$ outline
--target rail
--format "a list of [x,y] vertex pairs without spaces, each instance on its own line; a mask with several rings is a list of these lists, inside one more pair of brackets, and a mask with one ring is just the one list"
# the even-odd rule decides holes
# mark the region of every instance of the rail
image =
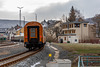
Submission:
[[22,60],[28,57],[37,53],[41,51],[44,47],[42,47],[42,48],[35,51],[28,51],[24,52],[11,56],[1,59],[0,60],[0,67],[6,67],[12,64]]

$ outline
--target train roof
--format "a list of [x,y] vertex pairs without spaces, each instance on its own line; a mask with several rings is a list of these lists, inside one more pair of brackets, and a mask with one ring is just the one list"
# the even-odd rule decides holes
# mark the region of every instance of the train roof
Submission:
[[41,23],[34,21],[30,21],[32,22],[28,22],[25,26],[30,25],[41,25],[42,27]]

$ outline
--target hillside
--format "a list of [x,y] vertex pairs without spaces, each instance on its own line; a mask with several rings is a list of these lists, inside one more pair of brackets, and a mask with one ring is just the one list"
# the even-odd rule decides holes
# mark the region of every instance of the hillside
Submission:
[[[10,28],[15,26],[20,23],[19,22],[18,20],[10,20],[0,19],[0,28]],[[23,25],[23,20],[22,22],[22,27]],[[26,22],[27,24],[27,21]]]

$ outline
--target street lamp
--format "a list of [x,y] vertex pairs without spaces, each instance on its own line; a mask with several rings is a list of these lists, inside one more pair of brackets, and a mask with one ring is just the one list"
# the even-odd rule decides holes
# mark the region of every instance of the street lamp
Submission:
[[21,28],[21,9],[24,7],[16,7],[19,8],[19,22]]

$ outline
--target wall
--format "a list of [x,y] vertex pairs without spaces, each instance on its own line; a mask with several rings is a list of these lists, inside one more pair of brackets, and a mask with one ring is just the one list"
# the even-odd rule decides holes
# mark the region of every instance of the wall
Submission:
[[[70,43],[79,43],[79,41],[78,36],[62,36],[58,36],[58,42],[60,42],[60,39],[63,39],[63,43],[67,43],[67,41],[70,41]],[[66,39],[64,38],[66,37]],[[78,41],[75,41],[76,40]]]
[[[75,31],[74,35],[75,33],[77,37],[79,37],[80,41],[81,39],[85,40],[83,39],[88,39],[89,37],[89,24],[87,23],[82,23],[81,22],[80,27],[75,27],[75,24],[73,24],[73,28],[69,28],[70,31],[71,30],[75,30]],[[84,24],[87,24],[87,27],[84,27]],[[66,28],[62,29],[65,31],[65,30],[69,30]],[[64,32],[64,34],[65,34],[65,33]]]

